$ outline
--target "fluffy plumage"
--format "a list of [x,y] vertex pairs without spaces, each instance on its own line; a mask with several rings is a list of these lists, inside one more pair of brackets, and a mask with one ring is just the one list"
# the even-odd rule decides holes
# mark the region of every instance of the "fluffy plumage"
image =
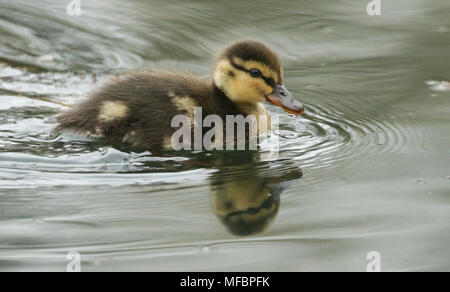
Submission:
[[191,76],[172,73],[146,73],[130,74],[108,83],[93,93],[84,101],[58,117],[58,131],[68,130],[94,137],[101,137],[115,143],[125,143],[148,150],[170,148],[170,137],[177,129],[171,127],[171,120],[176,115],[182,114],[191,118],[194,106],[202,107],[203,116],[214,114],[225,120],[226,115],[269,115],[260,103],[268,100],[273,102],[270,97],[282,86],[282,68],[278,57],[263,44],[251,41],[244,41],[233,44],[224,50],[219,57],[213,76],[213,81],[203,81]]

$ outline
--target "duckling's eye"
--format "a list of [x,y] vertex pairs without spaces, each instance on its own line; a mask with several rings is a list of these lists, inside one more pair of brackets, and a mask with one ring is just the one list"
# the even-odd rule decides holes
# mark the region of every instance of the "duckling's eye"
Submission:
[[249,72],[252,77],[257,78],[262,76],[261,72],[259,71],[261,70],[255,69],[250,69]]

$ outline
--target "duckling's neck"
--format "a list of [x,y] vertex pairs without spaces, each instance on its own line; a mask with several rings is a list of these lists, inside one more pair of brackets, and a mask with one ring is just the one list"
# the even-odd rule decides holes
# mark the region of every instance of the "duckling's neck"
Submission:
[[239,107],[239,106],[232,102],[230,98],[224,93],[222,89],[221,89],[213,83],[212,85],[213,89],[214,100],[218,103],[214,106],[214,111],[220,111],[219,114],[228,115],[245,114]]
[[[253,104],[234,103],[222,90],[213,83],[213,92],[215,99],[217,103],[213,112],[223,117],[227,115],[233,115],[235,116],[240,114],[246,117],[252,115],[256,118],[257,122],[257,131],[258,135],[262,134],[271,129],[271,119],[270,115],[263,105],[259,103]],[[262,124],[260,122],[261,116],[266,116],[266,123]]]
[[224,93],[225,92],[213,83],[213,87],[215,99],[219,102],[218,107],[226,110],[226,114],[230,114],[234,115],[241,114],[245,116],[253,114],[260,113],[261,107],[264,108],[263,106],[257,103],[235,103]]

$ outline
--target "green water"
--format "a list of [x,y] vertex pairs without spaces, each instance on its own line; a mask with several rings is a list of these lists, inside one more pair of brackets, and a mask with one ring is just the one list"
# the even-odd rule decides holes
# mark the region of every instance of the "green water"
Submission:
[[[0,1],[0,270],[13,271],[43,270],[66,271],[68,251],[81,253],[83,271],[124,270],[173,271],[366,271],[368,252],[376,251],[380,254],[382,271],[450,271],[450,3],[446,0],[382,0],[382,16],[368,16],[366,11],[367,0],[311,1],[123,1],[81,0],[81,16],[69,16],[66,12],[67,1]],[[281,151],[275,159],[264,146],[258,153],[182,153],[175,157],[158,157],[148,152],[137,153],[71,134],[54,135],[55,115],[83,98],[94,88],[113,75],[143,69],[188,71],[202,77],[210,76],[215,53],[227,43],[240,38],[253,38],[265,42],[279,54],[284,66],[286,85],[306,107],[306,115],[291,117],[278,108],[267,104],[270,114],[279,116]],[[281,192],[280,200],[274,199],[264,209],[265,214],[242,225],[230,225],[221,212],[230,204],[237,210],[261,206],[269,191]]]

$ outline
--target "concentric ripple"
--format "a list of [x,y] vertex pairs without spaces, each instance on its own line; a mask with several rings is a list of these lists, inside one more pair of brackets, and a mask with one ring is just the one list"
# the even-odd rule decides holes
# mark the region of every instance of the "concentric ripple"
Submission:
[[[319,105],[307,105],[307,112],[299,118],[280,114],[279,134],[281,142],[281,152],[292,158],[302,161],[303,167],[319,168],[332,166],[335,162],[346,159],[351,159],[368,153],[379,152],[397,152],[403,150],[411,136],[408,130],[392,120],[384,120],[366,115],[352,113],[351,119],[346,117],[344,113],[338,110]],[[347,108],[347,112],[351,112],[351,108]]]

